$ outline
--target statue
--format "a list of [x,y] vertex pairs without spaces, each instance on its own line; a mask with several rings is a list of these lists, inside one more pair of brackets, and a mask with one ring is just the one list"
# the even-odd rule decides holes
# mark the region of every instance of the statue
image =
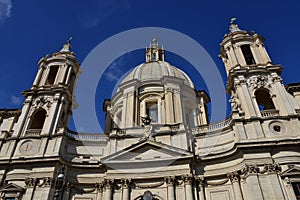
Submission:
[[240,100],[239,99],[236,94],[233,94],[233,95],[229,100],[230,103],[232,108],[232,111],[242,111],[241,106]]
[[147,114],[145,117],[141,117],[141,118],[143,125],[150,125],[151,121],[151,119]]

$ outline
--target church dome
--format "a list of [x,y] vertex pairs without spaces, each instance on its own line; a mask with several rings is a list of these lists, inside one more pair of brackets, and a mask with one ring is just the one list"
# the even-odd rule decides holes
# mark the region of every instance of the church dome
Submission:
[[164,49],[159,46],[157,40],[154,38],[152,42],[148,48],[146,50],[145,54],[146,58],[146,62],[137,66],[125,77],[121,83],[121,84],[127,82],[131,80],[138,80],[142,82],[149,81],[160,81],[164,76],[175,77],[183,80],[185,85],[190,86],[188,87],[194,88],[194,84],[188,76],[188,75],[178,68],[169,64],[169,63],[165,61]]
[[123,79],[122,83],[124,83],[131,80],[138,80],[142,82],[149,81],[159,81],[165,76],[169,76],[178,78],[184,80],[184,84],[192,88],[194,88],[194,84],[193,83],[186,73],[174,66],[173,66],[167,62],[159,60],[158,61],[150,62],[146,62],[137,66]]

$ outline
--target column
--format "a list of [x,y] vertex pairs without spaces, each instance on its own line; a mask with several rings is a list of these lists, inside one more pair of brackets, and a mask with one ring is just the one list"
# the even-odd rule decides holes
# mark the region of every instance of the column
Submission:
[[246,61],[242,52],[240,45],[236,45],[235,48],[235,50],[234,50],[236,54],[236,59],[237,57],[238,63],[242,66],[248,65],[246,63]]
[[[285,199],[284,194],[284,192],[281,186],[280,181],[278,175],[279,172],[280,174],[281,168],[278,164],[274,163],[270,163],[272,164],[265,164],[264,169],[265,173],[268,174],[269,182],[272,184],[268,185],[271,187],[273,198],[276,198],[276,200],[283,200]],[[269,186],[264,186],[267,187]]]
[[167,186],[167,194],[168,200],[175,200],[175,179],[176,181],[175,177],[165,177],[165,181]]
[[103,181],[105,191],[104,192],[104,200],[112,200],[112,194],[113,184],[113,180],[106,179],[105,181],[104,179],[104,183]]
[[233,189],[235,197],[236,200],[243,200],[243,198],[239,182],[239,174],[237,172],[233,172],[233,173],[228,174],[228,178],[229,178],[233,186]]
[[122,188],[122,200],[130,200],[130,188],[131,180],[127,179],[123,179],[121,180]]
[[263,196],[262,192],[258,178],[258,169],[256,166],[252,165],[248,165],[242,170],[243,174],[243,178],[245,179],[243,185],[243,190],[245,190],[246,194],[245,199],[253,199],[253,194],[255,194],[255,200],[263,200]]
[[122,113],[121,119],[120,128],[124,128],[126,127],[127,109],[126,111],[127,107],[127,98],[128,94],[124,93],[123,96],[123,104],[121,113]]
[[134,92],[130,92],[127,95],[126,113],[127,114],[126,119],[126,123],[125,127],[133,127],[134,125],[135,106],[135,96]]
[[65,200],[69,200],[70,198],[71,192],[73,185],[72,184],[68,182],[67,184],[66,182],[65,188],[66,188],[64,192],[64,196]]
[[256,64],[265,64],[262,59],[258,51],[259,51],[259,50],[256,44],[254,43],[250,45],[250,48]]
[[199,185],[200,191],[199,192],[200,196],[199,194],[200,200],[205,200],[205,191],[204,193],[205,187],[203,178],[200,178],[199,181]]
[[231,65],[230,68],[230,69],[228,67],[229,71],[231,69],[234,67],[239,64],[238,61],[235,51],[234,47],[233,46],[232,44],[229,48],[228,46],[228,53],[227,55],[229,59],[231,62],[232,67]]
[[288,177],[285,177],[283,181],[283,185],[285,188],[286,194],[288,198],[286,199],[291,200],[296,200],[295,194],[292,186],[291,182]]
[[42,75],[42,74],[44,70],[44,66],[40,66],[42,67],[39,67],[39,69],[34,81],[33,86],[38,86],[40,82]]
[[165,98],[166,114],[166,122],[167,124],[174,123],[174,116],[173,99],[172,88],[170,87],[168,87],[165,89],[166,93]]
[[36,184],[37,183],[37,179],[35,178],[26,178],[25,180],[26,188],[26,192],[23,197],[22,199],[27,200],[32,200],[34,196]]
[[193,197],[192,182],[193,184],[193,176],[189,174],[190,175],[187,175],[183,177],[185,190],[185,199],[187,200],[191,200],[195,199]]
[[[33,199],[45,199],[45,197],[48,197],[48,199],[54,199],[54,193],[55,193],[53,189],[55,181],[54,178],[50,177],[43,177],[37,181],[37,184]],[[69,199],[67,195],[67,190],[62,189],[62,191],[59,195],[60,198],[65,200],[69,200]]]
[[52,132],[55,120],[56,120],[57,117],[58,119],[57,112],[59,108],[60,104],[62,104],[62,100],[63,101],[60,95],[61,94],[55,94],[57,95],[53,96],[53,100],[49,99],[47,99],[47,102],[49,106],[50,106],[47,114],[46,117],[43,128],[41,134],[42,135],[48,135]]
[[97,183],[96,186],[97,191],[96,200],[102,200],[103,198],[103,185],[104,187],[103,183]]
[[175,112],[175,122],[177,123],[181,123],[183,122],[182,111],[181,99],[180,92],[180,88],[173,88],[174,93],[173,96],[173,100]]

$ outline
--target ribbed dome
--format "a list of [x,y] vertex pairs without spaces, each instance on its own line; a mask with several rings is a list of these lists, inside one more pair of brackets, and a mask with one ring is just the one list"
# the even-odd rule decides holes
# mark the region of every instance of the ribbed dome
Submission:
[[124,79],[121,83],[121,84],[126,82],[132,80],[136,79],[142,82],[152,80],[160,80],[164,76],[170,76],[179,78],[184,80],[184,84],[185,84],[190,87],[194,88],[194,85],[190,78],[181,70],[171,65],[167,62],[163,61],[156,61],[154,62],[147,62],[139,65],[132,70]]

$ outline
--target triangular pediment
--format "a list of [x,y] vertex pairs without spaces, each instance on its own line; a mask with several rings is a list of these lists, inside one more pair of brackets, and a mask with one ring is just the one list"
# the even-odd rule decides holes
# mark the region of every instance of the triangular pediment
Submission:
[[300,176],[300,167],[296,166],[293,166],[283,172],[281,174],[282,177],[289,177],[296,176]]
[[115,153],[105,157],[101,159],[102,164],[123,163],[127,163],[125,164],[131,163],[131,164],[135,163],[162,162],[171,162],[177,160],[187,159],[193,156],[191,152],[175,147],[158,142],[151,140],[146,140],[148,141],[139,142],[128,147]]
[[18,192],[22,193],[24,190],[25,189],[13,183],[8,183],[10,184],[4,185],[1,189],[0,187],[0,192],[6,193],[9,192],[15,193],[13,192]]

